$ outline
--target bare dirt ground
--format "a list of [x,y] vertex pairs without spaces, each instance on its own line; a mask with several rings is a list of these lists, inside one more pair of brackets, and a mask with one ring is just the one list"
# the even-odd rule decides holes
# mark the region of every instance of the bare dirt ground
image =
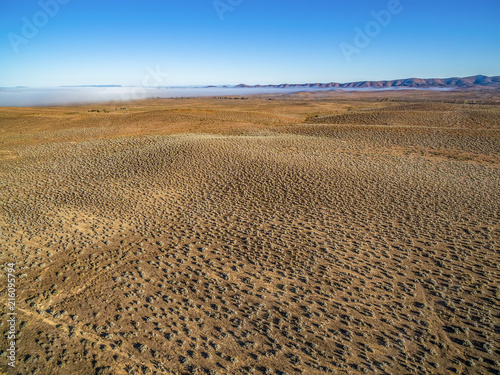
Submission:
[[412,374],[499,374],[500,146],[500,96],[499,92],[439,93],[413,91],[372,93],[317,93],[239,98],[158,99],[124,104],[39,108],[0,108],[0,233],[2,272],[0,277],[1,329],[7,331],[7,284],[4,263],[16,262],[17,361],[15,370],[7,365],[6,339],[0,345],[0,371],[10,374]]

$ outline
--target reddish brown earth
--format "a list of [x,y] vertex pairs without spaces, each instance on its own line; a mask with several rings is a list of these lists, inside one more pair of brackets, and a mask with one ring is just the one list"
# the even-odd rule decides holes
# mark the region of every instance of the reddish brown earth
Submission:
[[[33,108],[0,108],[0,261],[16,263],[17,358],[15,371],[9,368],[4,337],[0,345],[0,372],[11,374],[354,374],[499,374],[500,95],[494,91],[466,93],[394,92],[375,93],[308,93],[240,99],[175,99],[88,106]],[[7,331],[7,281],[4,267],[0,277],[1,329]]]

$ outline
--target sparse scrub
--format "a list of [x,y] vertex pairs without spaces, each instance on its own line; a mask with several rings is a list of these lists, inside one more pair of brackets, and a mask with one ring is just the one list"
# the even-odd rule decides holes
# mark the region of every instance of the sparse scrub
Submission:
[[[251,98],[244,100],[190,99],[115,108],[76,108],[78,115],[56,117],[57,108],[43,119],[33,115],[30,133],[19,127],[22,109],[0,109],[2,140],[16,158],[0,158],[0,242],[19,265],[20,373],[30,373],[35,366],[49,373],[275,373],[446,373],[451,371],[498,372],[498,271],[500,158],[498,106],[440,103],[443,93],[423,98],[414,93],[396,94],[388,100],[379,101],[362,93],[356,100],[333,96],[337,100],[278,98],[270,101]],[[7,293],[0,288],[2,304]]]

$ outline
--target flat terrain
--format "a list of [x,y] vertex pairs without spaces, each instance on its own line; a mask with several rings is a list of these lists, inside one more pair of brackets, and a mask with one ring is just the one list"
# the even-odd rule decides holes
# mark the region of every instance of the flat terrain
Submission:
[[[0,262],[16,262],[17,362],[14,370],[7,366],[6,340],[1,337],[0,372],[11,374],[446,374],[500,374],[500,338],[500,94],[496,92],[434,92],[409,91],[369,93],[309,93],[241,98],[159,99],[138,102],[42,108],[0,108]],[[4,267],[0,276],[1,330],[7,331],[7,281]]]

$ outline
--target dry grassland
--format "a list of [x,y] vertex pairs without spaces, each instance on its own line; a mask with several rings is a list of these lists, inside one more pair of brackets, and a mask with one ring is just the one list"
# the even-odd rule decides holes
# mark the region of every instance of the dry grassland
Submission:
[[[159,99],[124,104],[39,108],[0,108],[0,236],[2,263],[17,262],[18,353],[16,371],[8,369],[4,342],[1,346],[0,369],[11,374],[394,374],[499,374],[500,126],[500,95],[496,93],[385,92],[381,93],[300,94],[241,99]],[[6,306],[6,278],[2,270],[0,304]],[[5,314],[1,315],[2,331],[7,327]]]

